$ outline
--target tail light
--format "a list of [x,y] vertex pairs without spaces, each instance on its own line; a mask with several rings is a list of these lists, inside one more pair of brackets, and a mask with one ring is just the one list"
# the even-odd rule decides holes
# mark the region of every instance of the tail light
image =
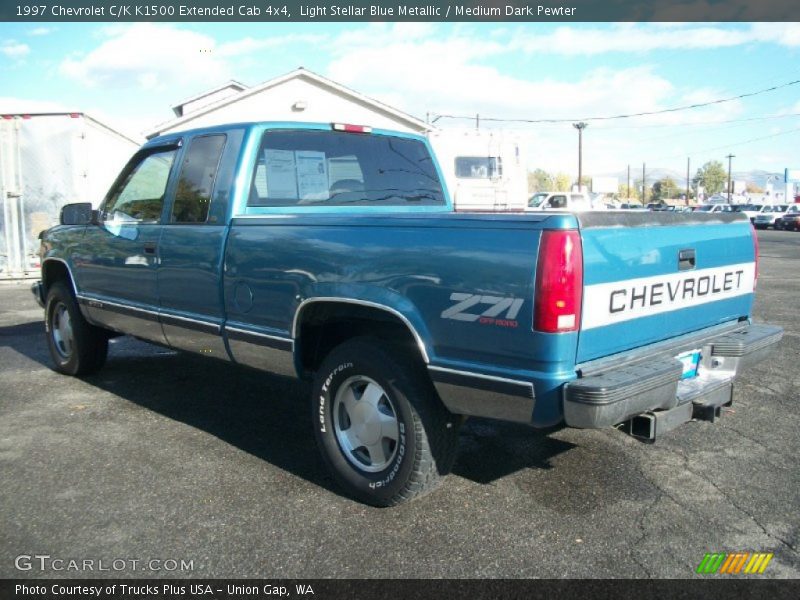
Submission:
[[581,241],[578,231],[569,230],[565,231],[544,231],[541,236],[536,274],[533,328],[540,332],[555,333],[575,331],[579,328],[582,300],[583,276],[583,261]]
[[755,272],[754,279],[753,288],[755,289],[757,284],[759,265],[760,256],[759,255],[759,243],[756,230],[751,223],[751,233],[753,241],[754,251]]

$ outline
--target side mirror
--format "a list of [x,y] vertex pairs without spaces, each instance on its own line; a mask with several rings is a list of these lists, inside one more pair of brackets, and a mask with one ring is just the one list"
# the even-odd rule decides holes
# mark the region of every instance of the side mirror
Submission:
[[73,203],[63,206],[61,210],[59,222],[63,225],[87,225],[95,222],[94,214],[91,203],[86,202],[84,203]]

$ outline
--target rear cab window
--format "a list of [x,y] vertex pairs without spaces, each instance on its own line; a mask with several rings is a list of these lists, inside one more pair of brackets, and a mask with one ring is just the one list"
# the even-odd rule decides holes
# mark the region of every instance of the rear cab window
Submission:
[[[410,207],[445,207],[447,203],[436,167],[426,144],[416,139],[369,133],[356,133],[310,129],[271,129],[264,132],[257,154],[247,201],[247,208],[302,208],[355,206]],[[258,214],[258,210],[246,212]]]
[[210,134],[193,138],[184,156],[182,163],[170,219],[170,223],[205,223],[208,218],[210,204],[219,164],[225,144],[226,138],[225,134]]

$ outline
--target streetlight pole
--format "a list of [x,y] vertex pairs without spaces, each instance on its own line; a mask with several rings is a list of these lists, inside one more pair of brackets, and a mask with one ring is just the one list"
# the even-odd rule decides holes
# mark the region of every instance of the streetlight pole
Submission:
[[690,157],[687,157],[687,165],[686,188],[686,199],[685,203],[687,206],[690,202]]
[[630,192],[630,164],[628,164],[627,169],[627,198],[629,202],[631,197]]
[[729,162],[728,175],[728,192],[727,196],[729,206],[732,202],[731,197],[731,169],[732,159],[735,155],[730,154],[726,156]]
[[584,122],[579,122],[577,123],[573,123],[573,127],[577,128],[579,135],[578,160],[578,189],[581,190],[582,170],[582,133],[584,129],[589,125]]
[[646,203],[646,163],[643,163],[642,172],[642,205],[644,206]]

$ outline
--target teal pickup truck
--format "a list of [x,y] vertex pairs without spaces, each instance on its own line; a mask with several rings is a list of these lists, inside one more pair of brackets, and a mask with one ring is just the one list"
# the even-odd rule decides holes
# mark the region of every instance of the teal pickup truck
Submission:
[[65,206],[59,225],[42,234],[42,278],[32,289],[45,310],[47,341],[57,371],[82,376],[102,368],[111,336],[126,334],[165,346],[314,382],[310,414],[322,456],[344,489],[359,500],[382,506],[398,504],[434,487],[454,462],[459,426],[466,416],[490,417],[548,428],[559,424],[582,428],[617,427],[648,441],[693,418],[714,419],[733,398],[733,381],[743,368],[764,358],[782,337],[780,328],[750,322],[757,275],[757,240],[745,216],[606,211],[577,213],[455,214],[428,142],[422,137],[352,125],[267,122],[226,125],[160,136],[147,142],[124,168],[97,211],[88,202]]

